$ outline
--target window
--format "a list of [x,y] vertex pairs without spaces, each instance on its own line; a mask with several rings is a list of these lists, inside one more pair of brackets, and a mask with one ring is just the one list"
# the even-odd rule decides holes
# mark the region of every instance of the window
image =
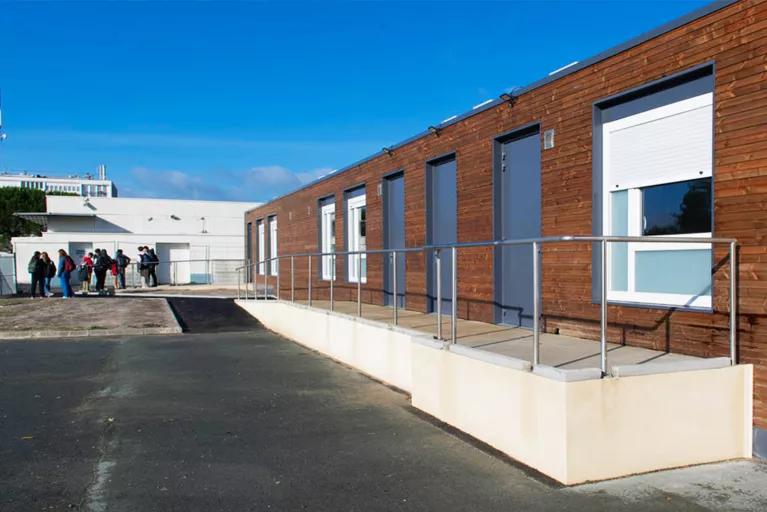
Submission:
[[712,93],[704,93],[634,113],[602,125],[603,167],[604,234],[619,236],[652,236],[701,238],[701,243],[608,243],[608,301],[699,307],[711,307],[711,245],[704,240],[712,236]]
[[277,249],[277,217],[272,215],[269,219],[269,231],[270,253],[270,264],[269,266],[271,275],[274,276],[278,275],[279,269],[279,260],[272,258],[277,258],[278,254]]
[[711,232],[711,178],[705,178],[669,184],[658,185],[642,188],[643,235],[649,236],[656,235],[678,235]]
[[[246,250],[245,257],[248,262],[252,261],[253,255],[253,248],[252,244],[253,240],[252,236],[253,234],[252,226],[252,222],[247,222],[246,241]],[[248,275],[250,272],[248,270]]]
[[265,228],[263,220],[257,220],[257,236],[258,258],[257,273],[260,275],[265,275],[265,252],[266,248],[265,233]]
[[[365,189],[361,188],[347,193],[347,247],[348,251],[362,251],[366,250],[366,202]],[[367,254],[358,254],[356,255],[350,255],[348,259],[348,274],[350,282],[358,282],[360,278],[357,273],[361,270],[361,282],[366,282],[366,266]]]
[[[336,251],[336,247],[335,243],[336,237],[335,204],[333,198],[329,198],[320,202],[320,227],[321,245],[320,250],[324,253],[332,253]],[[327,280],[335,280],[335,268],[333,256],[322,256],[321,271],[322,279]]]

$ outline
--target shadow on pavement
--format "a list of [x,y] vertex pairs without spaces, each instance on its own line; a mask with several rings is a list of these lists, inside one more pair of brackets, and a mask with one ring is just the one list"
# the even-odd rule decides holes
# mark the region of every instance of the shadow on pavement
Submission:
[[224,332],[240,332],[264,329],[262,324],[234,303],[234,299],[200,298],[192,298],[184,297],[174,298],[168,297],[166,299],[184,332],[197,333]]

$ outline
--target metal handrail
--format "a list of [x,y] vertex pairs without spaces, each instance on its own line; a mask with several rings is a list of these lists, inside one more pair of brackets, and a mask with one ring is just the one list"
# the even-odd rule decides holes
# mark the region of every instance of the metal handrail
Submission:
[[[264,264],[264,299],[267,299],[268,275],[265,264],[285,258],[291,258],[291,302],[295,302],[294,260],[298,257],[307,257],[309,261],[308,290],[308,300],[311,307],[312,274],[311,261],[313,257],[332,257],[332,270],[330,282],[330,307],[333,311],[333,282],[335,278],[336,257],[341,256],[388,254],[392,259],[394,325],[398,325],[397,254],[433,252],[436,278],[436,296],[437,338],[442,340],[441,251],[450,250],[452,267],[451,314],[451,324],[450,343],[455,345],[457,336],[457,251],[462,248],[497,247],[533,245],[533,365],[540,365],[541,267],[540,255],[543,244],[570,242],[581,243],[600,243],[601,262],[600,267],[601,288],[600,309],[600,365],[602,373],[606,376],[608,363],[607,358],[607,243],[632,243],[729,244],[730,277],[729,304],[730,308],[729,321],[730,362],[737,365],[737,239],[732,238],[657,236],[560,236],[505,240],[458,242],[450,244],[436,244],[394,249],[371,249],[350,251],[310,252],[295,253],[266,258],[258,262],[251,262],[235,270],[239,272]],[[357,261],[357,315],[362,317],[361,294],[361,256]],[[278,283],[277,300],[280,296],[278,269],[277,276]],[[238,278],[238,299],[240,294]],[[245,287],[247,297],[247,281]]]

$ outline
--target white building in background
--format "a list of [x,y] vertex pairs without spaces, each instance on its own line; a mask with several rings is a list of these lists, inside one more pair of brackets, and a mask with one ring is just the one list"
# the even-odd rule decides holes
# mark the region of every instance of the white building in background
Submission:
[[0,187],[11,187],[37,189],[47,193],[54,192],[67,193],[90,197],[117,197],[118,193],[117,189],[113,182],[106,177],[106,169],[104,165],[99,165],[98,174],[95,178],[89,174],[82,176],[55,177],[25,172],[17,173],[10,173],[6,172],[0,173]]
[[[44,226],[46,231],[40,237],[17,237],[12,239],[19,284],[29,284],[27,264],[35,250],[46,251],[53,257],[61,247],[65,249],[79,265],[84,255],[98,248],[106,249],[112,257],[119,248],[135,262],[139,245],[154,247],[161,263],[156,271],[161,283],[183,284],[212,282],[215,276],[229,275],[229,280],[236,282],[235,268],[243,263],[244,251],[243,219],[245,211],[256,207],[260,203],[133,198],[54,196],[47,196],[47,212],[16,213],[16,215]],[[135,278],[128,275],[128,284]]]

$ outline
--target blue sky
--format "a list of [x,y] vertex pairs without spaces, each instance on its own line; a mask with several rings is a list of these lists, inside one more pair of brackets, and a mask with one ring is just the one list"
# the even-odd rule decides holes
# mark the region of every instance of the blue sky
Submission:
[[55,174],[93,171],[104,162],[123,196],[248,200],[267,200],[331,170],[343,167],[515,86],[525,85],[572,61],[584,59],[708,3],[703,1],[665,2],[540,2],[217,3],[141,2],[117,3],[0,3],[0,83],[7,140],[0,145],[0,170],[27,170]]

